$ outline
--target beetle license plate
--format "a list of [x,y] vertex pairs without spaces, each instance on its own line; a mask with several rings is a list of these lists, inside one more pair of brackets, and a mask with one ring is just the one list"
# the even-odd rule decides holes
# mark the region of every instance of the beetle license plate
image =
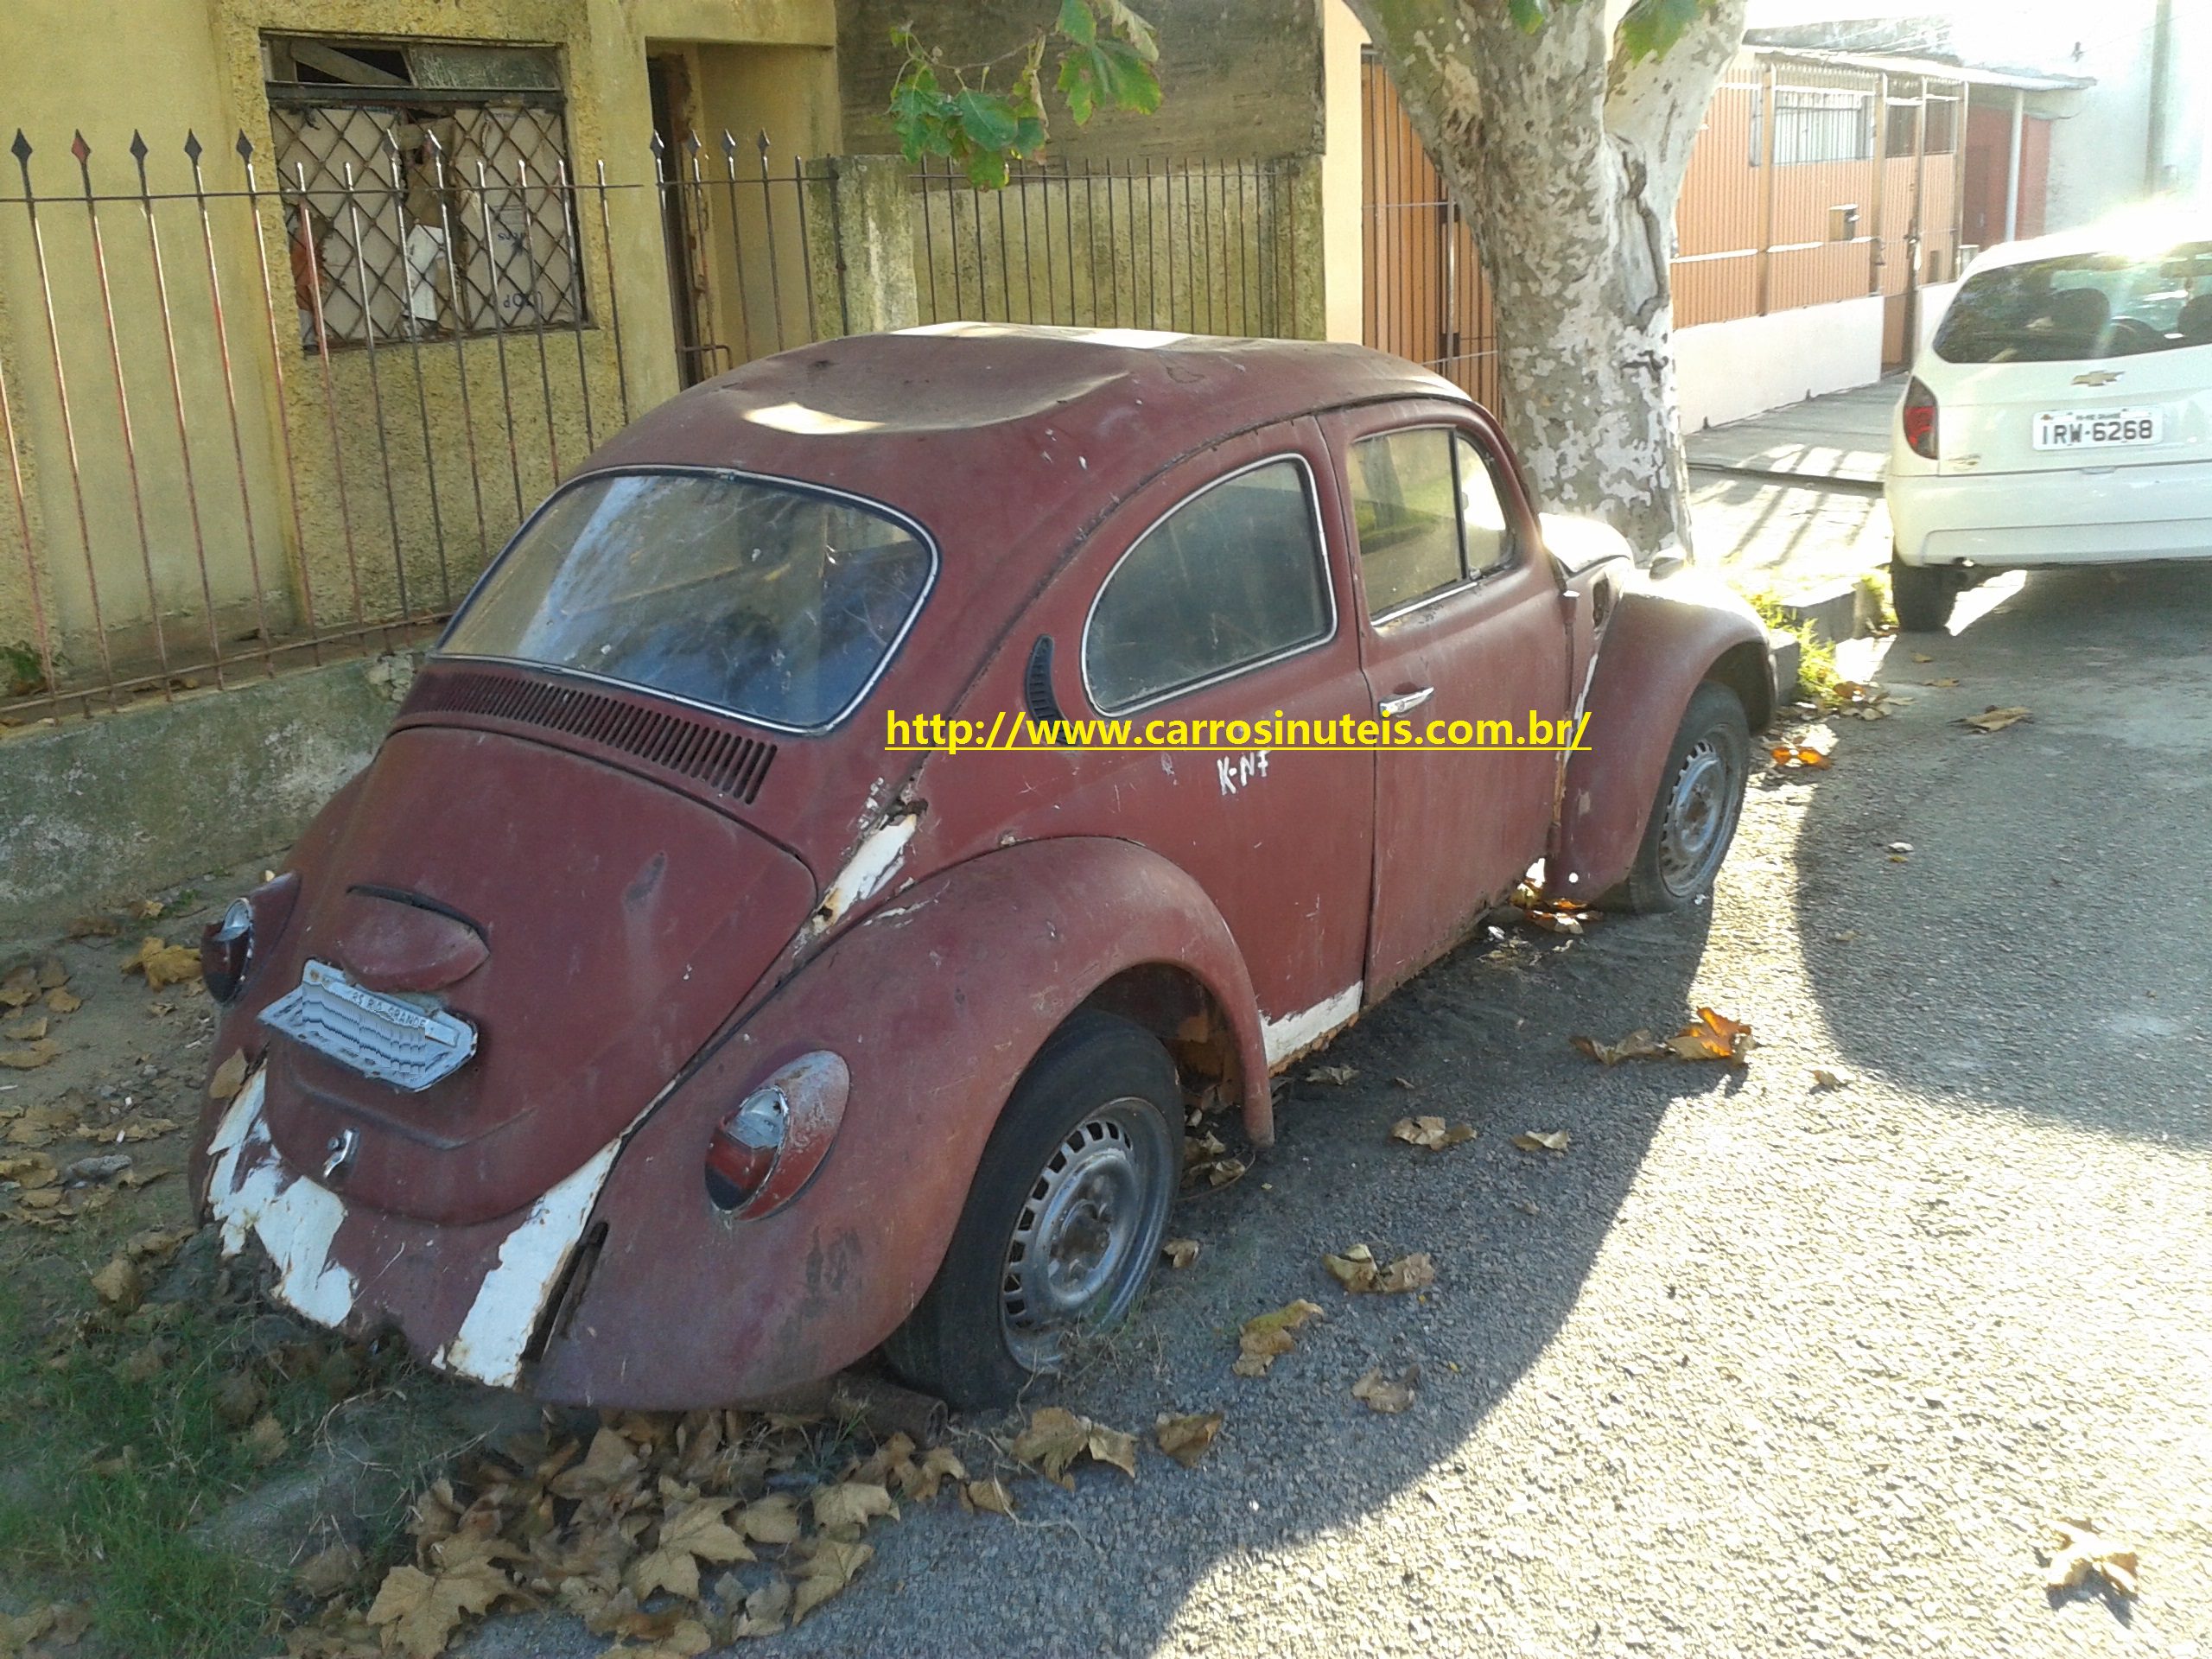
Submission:
[[476,1028],[457,1016],[358,986],[342,969],[310,959],[297,987],[262,1012],[261,1022],[363,1076],[413,1093],[427,1088],[457,1070],[474,1052]]
[[2037,451],[2059,450],[2156,443],[2160,441],[2162,426],[2161,411],[2154,408],[2131,408],[2094,412],[2049,411],[2036,414],[2032,443]]

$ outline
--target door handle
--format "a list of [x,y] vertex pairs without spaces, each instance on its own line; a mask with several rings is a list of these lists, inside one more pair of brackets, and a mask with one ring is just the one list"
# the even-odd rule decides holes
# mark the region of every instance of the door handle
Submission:
[[1414,691],[1381,700],[1378,705],[1381,713],[1389,716],[1394,716],[1408,712],[1424,704],[1433,694],[1433,687],[1424,687]]

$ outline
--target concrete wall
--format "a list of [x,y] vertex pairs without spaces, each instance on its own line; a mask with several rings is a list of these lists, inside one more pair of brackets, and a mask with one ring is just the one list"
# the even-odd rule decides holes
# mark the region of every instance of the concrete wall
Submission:
[[[1322,0],[1152,0],[1139,9],[1157,30],[1164,101],[1154,116],[1104,113],[1077,128],[1054,96],[1048,102],[1053,153],[1069,157],[1268,158],[1319,150],[1323,137]],[[893,27],[910,22],[925,43],[942,49],[948,63],[967,65],[997,60],[1051,22],[1055,6],[1035,0],[837,0],[845,146],[856,152],[895,150],[886,113],[891,89],[904,58],[888,40]]]
[[1362,343],[1365,324],[1363,243],[1365,233],[1363,167],[1364,133],[1361,53],[1369,41],[1366,32],[1344,0],[1324,0],[1325,130],[1321,178],[1326,339]]
[[289,844],[317,809],[372,757],[412,672],[404,658],[352,661],[164,702],[151,702],[101,719],[30,728],[0,735],[0,800],[35,804],[35,810],[0,814],[0,944],[47,938],[69,916],[238,863]]
[[1688,432],[1741,418],[1818,394],[1870,384],[1880,378],[1884,300],[1877,295],[1851,300],[1679,329],[1674,335],[1681,429]]

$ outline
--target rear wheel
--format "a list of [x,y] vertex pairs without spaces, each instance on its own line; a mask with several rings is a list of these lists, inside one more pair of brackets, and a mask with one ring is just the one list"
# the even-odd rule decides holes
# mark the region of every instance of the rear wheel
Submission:
[[1729,689],[1709,681],[1700,684],[1689,702],[1666,764],[1635,864],[1609,902],[1640,912],[1679,909],[1710,888],[1732,840],[1746,787],[1750,747],[1748,722],[1741,702]]
[[1112,1014],[1084,1010],[1055,1032],[1018,1084],[985,1150],[945,1260],[925,1298],[886,1344],[887,1356],[908,1379],[964,1409],[1007,1404],[1032,1376],[1059,1370],[1070,1339],[1084,1329],[1110,1325],[1128,1313],[1156,1264],[1182,1171],[1181,1094],[1173,1065],[1160,1042],[1140,1027]]
[[1938,566],[1910,566],[1893,556],[1890,569],[1892,602],[1900,631],[1916,632],[1941,632],[1948,626],[1961,582],[1951,569]]

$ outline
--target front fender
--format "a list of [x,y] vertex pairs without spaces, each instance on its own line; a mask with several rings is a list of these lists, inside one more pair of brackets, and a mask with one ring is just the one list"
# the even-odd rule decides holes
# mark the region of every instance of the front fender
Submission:
[[[1110,839],[1060,838],[991,852],[915,884],[832,944],[772,996],[634,1131],[610,1173],[592,1219],[606,1228],[587,1280],[569,1292],[528,1386],[547,1400],[646,1408],[690,1408],[761,1396],[828,1375],[873,1349],[910,1313],[941,1265],[984,1145],[1014,1084],[1046,1039],[1102,982],[1129,967],[1167,962],[1193,972],[1228,1014],[1242,1064],[1248,1122],[1266,1104],[1268,1076],[1249,976],[1219,914],[1190,876],[1156,853]],[[710,1129],[763,1075],[801,1053],[827,1048],[845,1059],[852,1079],[842,1125],[813,1182],[785,1208],[758,1220],[731,1221],[708,1201],[702,1166]]]
[[1710,678],[1726,683],[1744,701],[1749,722],[1758,731],[1770,719],[1775,700],[1770,653],[1760,620],[1741,599],[1719,582],[1694,575],[1679,575],[1658,582],[1637,581],[1624,590],[1605,629],[1586,701],[1586,747],[1570,755],[1547,868],[1548,887],[1556,895],[1593,900],[1624,878],[1635,860],[1675,733],[1696,686]]

